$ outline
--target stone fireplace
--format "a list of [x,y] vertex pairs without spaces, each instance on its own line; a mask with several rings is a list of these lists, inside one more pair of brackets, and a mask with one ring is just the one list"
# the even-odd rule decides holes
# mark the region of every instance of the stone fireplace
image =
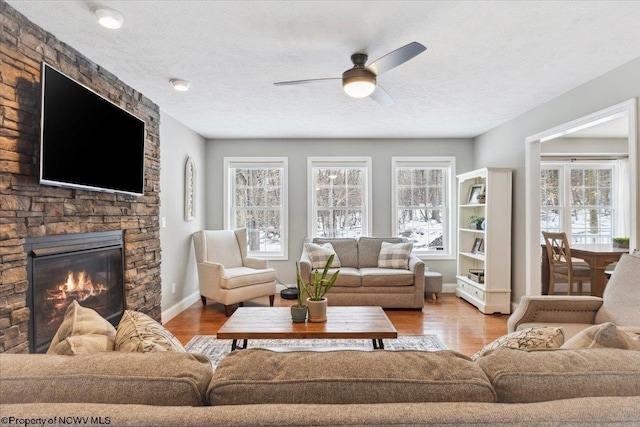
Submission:
[[[33,332],[30,304],[35,304],[29,286],[30,260],[26,246],[43,238],[57,240],[56,236],[112,232],[119,234],[122,246],[116,251],[104,251],[100,261],[72,273],[70,280],[86,282],[90,276],[92,286],[122,289],[125,308],[142,312],[159,321],[161,317],[161,255],[159,229],[160,183],[160,114],[158,106],[145,96],[81,53],[30,21],[5,2],[0,1],[0,62],[2,66],[0,103],[0,352],[24,353],[45,345],[43,339],[38,345],[38,324]],[[40,88],[42,60],[145,121],[144,178],[144,195],[137,197],[129,195],[39,185],[41,92]],[[82,305],[93,301],[99,306],[120,305],[111,301],[111,293],[96,295],[84,289],[70,292],[86,298]],[[39,248],[34,261],[48,267],[57,263],[55,256],[46,254],[48,248]],[[49,293],[62,298],[57,281],[66,282],[69,277],[66,270],[63,276],[48,283]],[[106,268],[117,263],[122,267],[121,273],[106,273]],[[63,262],[65,270],[81,260],[80,256]],[[103,284],[103,280],[111,282],[119,274],[123,275],[118,285]],[[46,309],[53,310],[52,302],[38,302]]]
[[77,301],[81,306],[92,308],[116,326],[122,316],[125,306],[124,289],[123,238],[122,231],[60,235],[26,239],[28,289],[27,296],[27,305],[30,311],[29,338],[30,352],[42,352],[46,351],[52,338],[62,322],[66,310],[73,301]]

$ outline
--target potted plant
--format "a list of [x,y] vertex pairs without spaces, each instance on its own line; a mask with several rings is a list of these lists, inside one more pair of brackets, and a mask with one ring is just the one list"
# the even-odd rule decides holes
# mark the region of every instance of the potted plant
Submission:
[[297,294],[297,303],[292,305],[291,306],[291,311],[292,321],[295,323],[302,323],[306,321],[307,314],[308,308],[306,304],[304,304],[304,295],[306,292],[306,283],[302,279],[300,272],[299,264],[300,263],[296,262],[296,275],[297,280],[296,284]]
[[630,238],[628,237],[613,237],[612,240],[614,249],[615,248],[619,248],[628,249],[629,247],[629,242]]
[[481,216],[472,215],[469,220],[470,225],[469,228],[472,229],[482,229],[482,225],[485,220],[485,218]]
[[333,253],[327,261],[321,274],[318,270],[314,270],[312,274],[312,281],[306,284],[306,292],[308,296],[307,300],[308,310],[308,318],[309,322],[322,322],[326,321],[326,317],[327,299],[325,295],[332,287],[339,275],[339,270],[336,271],[327,279],[328,272],[333,262],[335,256]]

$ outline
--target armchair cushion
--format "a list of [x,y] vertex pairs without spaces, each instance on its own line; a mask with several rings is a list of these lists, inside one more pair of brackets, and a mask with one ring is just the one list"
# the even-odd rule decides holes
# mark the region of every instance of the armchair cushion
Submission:
[[234,289],[256,284],[270,282],[275,280],[276,276],[275,270],[273,268],[261,269],[256,269],[245,267],[238,267],[234,268],[226,268],[224,276],[221,279],[221,288],[226,289]]

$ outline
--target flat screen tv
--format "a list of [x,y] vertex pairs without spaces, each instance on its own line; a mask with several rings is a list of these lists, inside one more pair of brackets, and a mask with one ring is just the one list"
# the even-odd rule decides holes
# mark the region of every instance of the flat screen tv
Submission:
[[42,83],[41,147],[40,160],[40,183],[43,184],[134,195],[138,196],[144,194],[144,161],[145,125],[143,121],[81,84],[43,62],[41,79]]

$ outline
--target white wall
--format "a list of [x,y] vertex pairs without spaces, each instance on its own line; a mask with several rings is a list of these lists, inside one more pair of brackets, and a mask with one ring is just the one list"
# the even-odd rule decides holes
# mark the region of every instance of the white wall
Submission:
[[[640,58],[637,58],[542,105],[522,115],[475,138],[475,167],[505,167],[514,169],[513,213],[512,232],[512,300],[517,302],[524,293],[527,279],[525,272],[526,261],[525,222],[526,207],[525,202],[525,138],[630,99],[640,97]],[[640,182],[635,182],[634,192],[640,187]]]
[[[161,225],[160,234],[162,262],[161,266],[162,288],[162,319],[165,323],[200,298],[194,253],[191,241],[191,233],[204,228],[205,220],[205,139],[177,121],[161,110],[160,137],[161,162],[160,179],[160,211]],[[188,157],[193,157],[196,167],[196,218],[191,221],[184,220],[185,165]],[[175,293],[172,292],[172,283],[175,283]],[[166,226],[162,227],[163,218]]]
[[[372,156],[372,183],[373,201],[372,236],[391,236],[391,157],[396,156],[456,156],[456,173],[466,172],[472,169],[473,145],[471,139],[411,139],[407,140],[379,139],[320,140],[302,139],[272,140],[209,140],[207,144],[206,165],[206,181],[207,185],[206,204],[206,227],[210,229],[219,229],[224,228],[222,204],[223,190],[223,157],[239,156],[288,157],[289,175],[289,259],[285,261],[271,261],[270,265],[276,268],[279,280],[283,283],[290,284],[295,283],[295,261],[299,259],[302,248],[302,243],[307,234],[307,157],[324,156]],[[426,261],[429,268],[443,273],[445,283],[455,283],[455,260],[448,261]]]

